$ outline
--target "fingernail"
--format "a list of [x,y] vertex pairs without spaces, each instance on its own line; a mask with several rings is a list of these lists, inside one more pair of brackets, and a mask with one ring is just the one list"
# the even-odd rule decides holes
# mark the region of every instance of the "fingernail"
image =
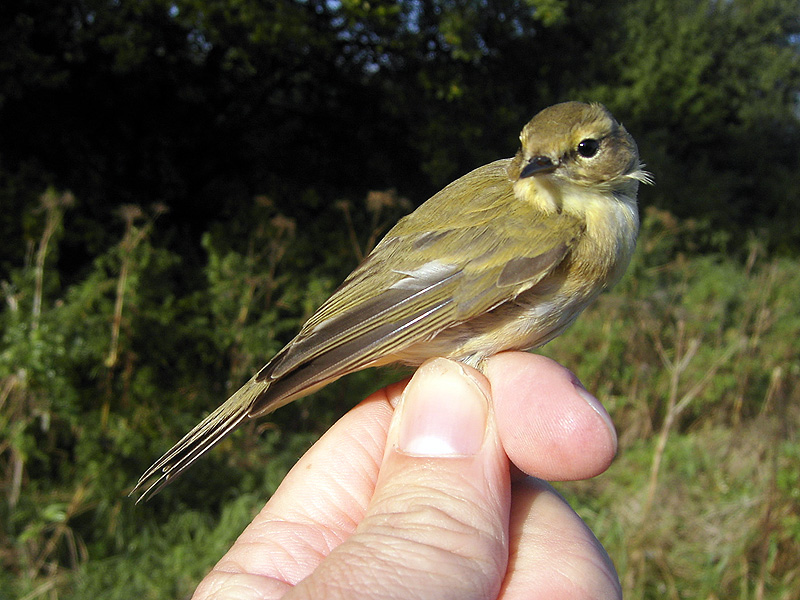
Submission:
[[580,381],[573,374],[572,382],[577,392],[602,419],[606,425],[611,437],[613,446],[616,453],[618,445],[618,439],[614,424],[610,416],[600,401],[586,390]]
[[425,364],[418,370],[405,390],[402,401],[397,449],[408,454],[437,457],[474,455],[481,449],[485,433],[488,410],[488,399],[477,383],[460,364],[446,359],[436,359]]

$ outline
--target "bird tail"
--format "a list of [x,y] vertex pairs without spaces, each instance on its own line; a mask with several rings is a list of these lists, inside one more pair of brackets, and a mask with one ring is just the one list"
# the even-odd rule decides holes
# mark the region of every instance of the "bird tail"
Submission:
[[129,495],[134,495],[138,490],[143,490],[136,502],[138,503],[153,496],[174,479],[250,416],[253,405],[263,397],[270,385],[270,381],[258,381],[253,378],[232,395],[228,400],[211,413],[189,432],[185,436],[143,473]]

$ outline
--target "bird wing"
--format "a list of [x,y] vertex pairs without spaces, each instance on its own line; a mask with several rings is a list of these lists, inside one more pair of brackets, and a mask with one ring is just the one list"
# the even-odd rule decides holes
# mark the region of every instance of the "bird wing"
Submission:
[[[508,159],[478,168],[448,186],[413,213],[413,218],[403,218],[332,296],[313,314],[296,337],[257,374],[254,380],[270,384],[265,394],[252,405],[251,417],[265,413],[319,385],[378,362],[389,362],[391,357],[414,343],[430,339],[442,330],[457,325],[510,300],[534,285],[560,264],[583,228],[578,220],[565,215],[546,215],[516,197],[507,173]],[[464,197],[463,205],[451,200]]]

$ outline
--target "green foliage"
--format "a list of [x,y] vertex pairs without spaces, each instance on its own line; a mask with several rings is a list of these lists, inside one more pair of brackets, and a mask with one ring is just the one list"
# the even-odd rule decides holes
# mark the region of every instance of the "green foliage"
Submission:
[[798,424],[800,244],[800,123],[798,119],[800,11],[791,0],[678,1],[478,0],[333,1],[258,0],[6,0],[0,4],[0,357],[0,597],[185,596],[314,439],[357,400],[403,374],[390,370],[356,374],[241,430],[148,505],[136,506],[124,495],[147,465],[282,346],[398,217],[471,167],[514,153],[520,127],[538,108],[567,98],[605,102],[634,135],[658,185],[642,191],[644,233],[627,277],[545,351],[573,369],[610,409],[620,432],[621,456],[610,474],[568,490],[617,562],[628,597],[793,597],[798,577]]
[[682,217],[710,223],[703,247],[736,252],[749,231],[765,238],[767,247],[794,255],[800,242],[797,231],[800,127],[795,109],[800,82],[798,9],[792,0],[675,2],[628,0],[596,3],[574,0],[426,0],[355,2],[272,0],[148,0],[42,2],[8,0],[0,10],[0,96],[0,200],[17,209],[0,214],[0,269],[23,262],[26,244],[14,215],[28,212],[48,184],[73,191],[81,200],[80,210],[67,216],[64,262],[76,273],[88,267],[91,258],[113,246],[114,211],[122,204],[149,205],[155,198],[169,207],[161,231],[195,276],[203,255],[199,239],[216,223],[246,220],[252,198],[266,193],[284,216],[304,224],[316,221],[319,207],[375,189],[394,188],[417,203],[468,169],[514,152],[521,125],[543,106],[564,99],[601,100],[631,129],[658,184],[647,200]]
[[[156,597],[185,595],[225,549],[308,446],[354,402],[402,375],[394,371],[356,374],[235,434],[150,504],[136,505],[124,495],[145,466],[275,351],[335,286],[334,264],[297,272],[310,248],[301,242],[294,223],[263,197],[253,202],[249,226],[229,240],[221,229],[204,236],[206,261],[202,283],[183,293],[175,284],[182,260],[152,243],[159,211],[124,210],[120,243],[96,259],[84,279],[61,288],[48,256],[15,270],[6,285],[0,352],[0,453],[6,502],[1,505],[4,587],[17,597],[53,589],[65,597],[104,595]],[[650,598],[669,588],[707,597],[714,590],[761,589],[774,598],[791,589],[798,546],[798,391],[800,345],[800,268],[794,259],[766,258],[756,242],[744,263],[718,254],[693,256],[699,225],[651,208],[644,216],[641,249],[619,289],[602,297],[567,334],[550,344],[545,351],[572,368],[609,408],[620,430],[621,456],[608,475],[567,490],[615,558],[629,596]],[[343,257],[364,254],[404,202],[391,192],[372,192],[363,208],[345,201],[337,209],[348,217],[336,243]],[[38,288],[44,291],[38,316],[32,311]],[[51,199],[42,199],[53,210],[67,210]],[[49,238],[56,254],[57,226]],[[35,264],[48,266],[37,278]]]
[[[164,209],[159,205],[146,212],[132,205],[120,210],[119,243],[94,259],[84,278],[62,287],[55,268],[63,214],[70,204],[55,200],[71,197],[50,191],[42,196],[41,208],[53,214],[38,221],[40,238],[31,264],[17,268],[3,285],[4,309],[0,314],[0,457],[6,502],[1,505],[3,568],[17,575],[7,586],[15,595],[36,594],[39,589],[73,590],[76,598],[102,588],[110,581],[124,582],[146,597],[185,592],[249,518],[257,501],[268,496],[301,454],[339,416],[388,377],[356,377],[319,394],[314,404],[299,402],[279,414],[270,425],[254,424],[224,443],[221,450],[166,491],[159,505],[136,506],[124,495],[149,460],[256,369],[296,332],[303,320],[333,291],[345,266],[367,250],[407,203],[393,192],[370,192],[363,209],[344,202],[337,210],[348,212],[351,229],[319,235],[339,248],[340,259],[302,271],[309,259],[309,240],[298,243],[294,221],[280,214],[267,198],[256,197],[248,224],[239,238],[229,239],[221,228],[203,237],[207,259],[202,278],[192,289],[180,288],[182,259],[151,242]],[[181,571],[189,539],[202,540],[205,534],[217,541],[195,562],[197,571]],[[215,513],[225,514],[234,498],[250,498],[235,511],[236,526],[223,536]]]
[[[685,0],[674,2],[630,1],[620,11],[623,25],[617,28],[617,50],[610,62],[609,78],[575,91],[604,102],[618,111],[641,144],[642,155],[655,173],[658,185],[650,201],[682,217],[706,218],[717,237],[706,243],[723,245],[727,251],[738,251],[746,231],[756,232],[769,246],[788,246],[795,235],[793,224],[800,215],[796,191],[800,137],[797,116],[797,91],[800,80],[800,57],[797,44],[800,27],[796,4],[790,0],[736,0],[729,2],[696,2]],[[729,238],[720,244],[719,232],[728,233]]]
[[[794,290],[800,289],[800,276],[795,261],[775,259],[765,264],[758,245],[753,246],[748,261],[743,265],[715,254],[688,258],[682,249],[690,245],[696,228],[676,221],[670,215],[651,210],[644,217],[641,248],[617,292],[600,298],[566,335],[547,346],[545,351],[563,363],[579,365],[578,374],[592,389],[602,390],[611,398],[616,420],[634,436],[653,427],[651,421],[665,412],[666,390],[687,402],[681,417],[688,427],[694,422],[717,421],[737,424],[746,410],[751,418],[766,408],[775,377],[795,377],[800,371],[800,345],[794,332],[800,331],[800,302]],[[713,380],[704,383],[703,373],[713,373]],[[649,407],[647,416],[637,413],[643,405]]]
[[568,333],[548,345],[544,352],[572,368],[612,413],[620,437],[620,455],[614,466],[599,479],[567,487],[567,492],[616,561],[626,597],[750,597],[788,598],[796,594],[797,562],[791,558],[800,552],[796,515],[800,509],[796,462],[800,413],[797,409],[800,372],[800,297],[800,267],[796,260],[766,259],[756,244],[744,264],[720,255],[686,256],[684,249],[692,245],[696,227],[652,209],[645,217],[640,251],[620,287],[588,309]]

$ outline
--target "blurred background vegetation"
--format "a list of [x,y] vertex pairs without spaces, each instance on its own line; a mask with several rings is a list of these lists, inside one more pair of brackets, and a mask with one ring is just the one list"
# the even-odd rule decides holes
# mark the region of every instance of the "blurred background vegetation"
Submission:
[[592,481],[560,486],[608,549],[619,570],[627,598],[800,599],[800,119],[800,5],[794,0],[161,0],[2,0],[0,15],[0,598],[185,598],[306,448],[347,408],[400,373],[357,374],[240,431],[152,501],[135,507],[126,494],[145,467],[281,347],[395,220],[467,170],[516,151],[519,129],[540,108],[567,99],[603,101],[633,134],[658,185],[642,190],[643,233],[627,278],[544,351],[575,371],[608,407],[619,428],[621,454],[608,473]]

